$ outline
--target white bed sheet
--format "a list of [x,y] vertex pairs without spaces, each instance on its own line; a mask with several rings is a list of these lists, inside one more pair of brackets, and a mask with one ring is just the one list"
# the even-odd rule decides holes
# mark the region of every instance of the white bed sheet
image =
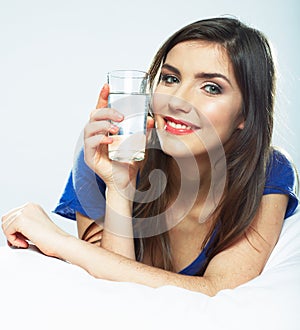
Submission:
[[252,330],[300,330],[300,215],[299,210],[295,215],[286,220],[281,236],[262,274],[255,279],[233,290],[223,290],[213,297],[170,286],[154,289],[131,283],[123,283],[94,279],[79,267],[42,255],[33,248],[28,250],[22,250],[0,247],[0,294],[1,300],[0,329],[140,329],[182,329],[231,330],[235,329]]

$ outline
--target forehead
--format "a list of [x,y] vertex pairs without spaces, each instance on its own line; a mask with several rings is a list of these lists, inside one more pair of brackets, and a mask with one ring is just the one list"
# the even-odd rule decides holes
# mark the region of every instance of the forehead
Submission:
[[233,75],[233,71],[231,62],[226,50],[223,46],[217,43],[199,40],[189,40],[191,41],[186,41],[176,44],[168,53],[166,57],[165,63],[169,63],[177,67],[181,67],[183,69],[192,69],[200,71],[213,70],[227,75]]

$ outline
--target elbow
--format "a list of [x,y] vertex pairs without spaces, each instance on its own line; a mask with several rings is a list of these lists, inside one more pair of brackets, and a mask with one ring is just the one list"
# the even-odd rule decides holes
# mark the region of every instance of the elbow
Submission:
[[207,284],[206,286],[207,288],[206,295],[210,296],[208,297],[213,297],[219,293],[223,288],[220,288],[220,287],[216,281],[211,279],[205,279]]
[[239,286],[239,285],[243,284],[249,280],[249,278],[243,280],[235,281],[229,281],[227,277],[217,276],[205,276],[205,274],[203,278],[205,281],[206,285],[206,294],[211,297],[213,297],[217,295],[220,291],[225,290],[232,290]]

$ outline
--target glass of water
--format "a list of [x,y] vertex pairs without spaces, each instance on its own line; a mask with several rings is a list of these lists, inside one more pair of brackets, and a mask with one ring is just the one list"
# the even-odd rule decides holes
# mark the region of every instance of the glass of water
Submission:
[[110,87],[110,92],[108,100],[108,107],[115,109],[124,115],[124,120],[121,122],[112,122],[119,127],[119,131],[117,135],[112,135],[114,142],[108,145],[108,153],[111,160],[122,162],[140,161],[144,159],[146,140],[146,129],[149,100],[149,77],[146,72],[135,70],[117,70],[108,73],[107,76],[108,83]]

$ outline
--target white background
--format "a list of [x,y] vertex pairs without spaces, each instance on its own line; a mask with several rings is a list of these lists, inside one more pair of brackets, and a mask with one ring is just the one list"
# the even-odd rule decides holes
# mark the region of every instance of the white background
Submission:
[[300,169],[300,157],[297,144],[300,138],[299,93],[300,63],[299,65],[300,31],[300,2],[296,0],[255,0],[249,1],[157,0],[148,1],[138,0],[115,0],[109,1],[81,0],[0,0],[0,140],[1,154],[0,177],[0,214],[27,201],[39,202],[48,212],[54,208],[60,196],[73,162],[73,152],[79,135],[91,111],[95,106],[99,90],[105,81],[107,71],[120,68],[147,69],[157,49],[168,36],[186,24],[206,17],[225,15],[232,15],[261,30],[268,36],[274,46],[278,63],[278,87],[276,125],[274,142],[286,149]]

